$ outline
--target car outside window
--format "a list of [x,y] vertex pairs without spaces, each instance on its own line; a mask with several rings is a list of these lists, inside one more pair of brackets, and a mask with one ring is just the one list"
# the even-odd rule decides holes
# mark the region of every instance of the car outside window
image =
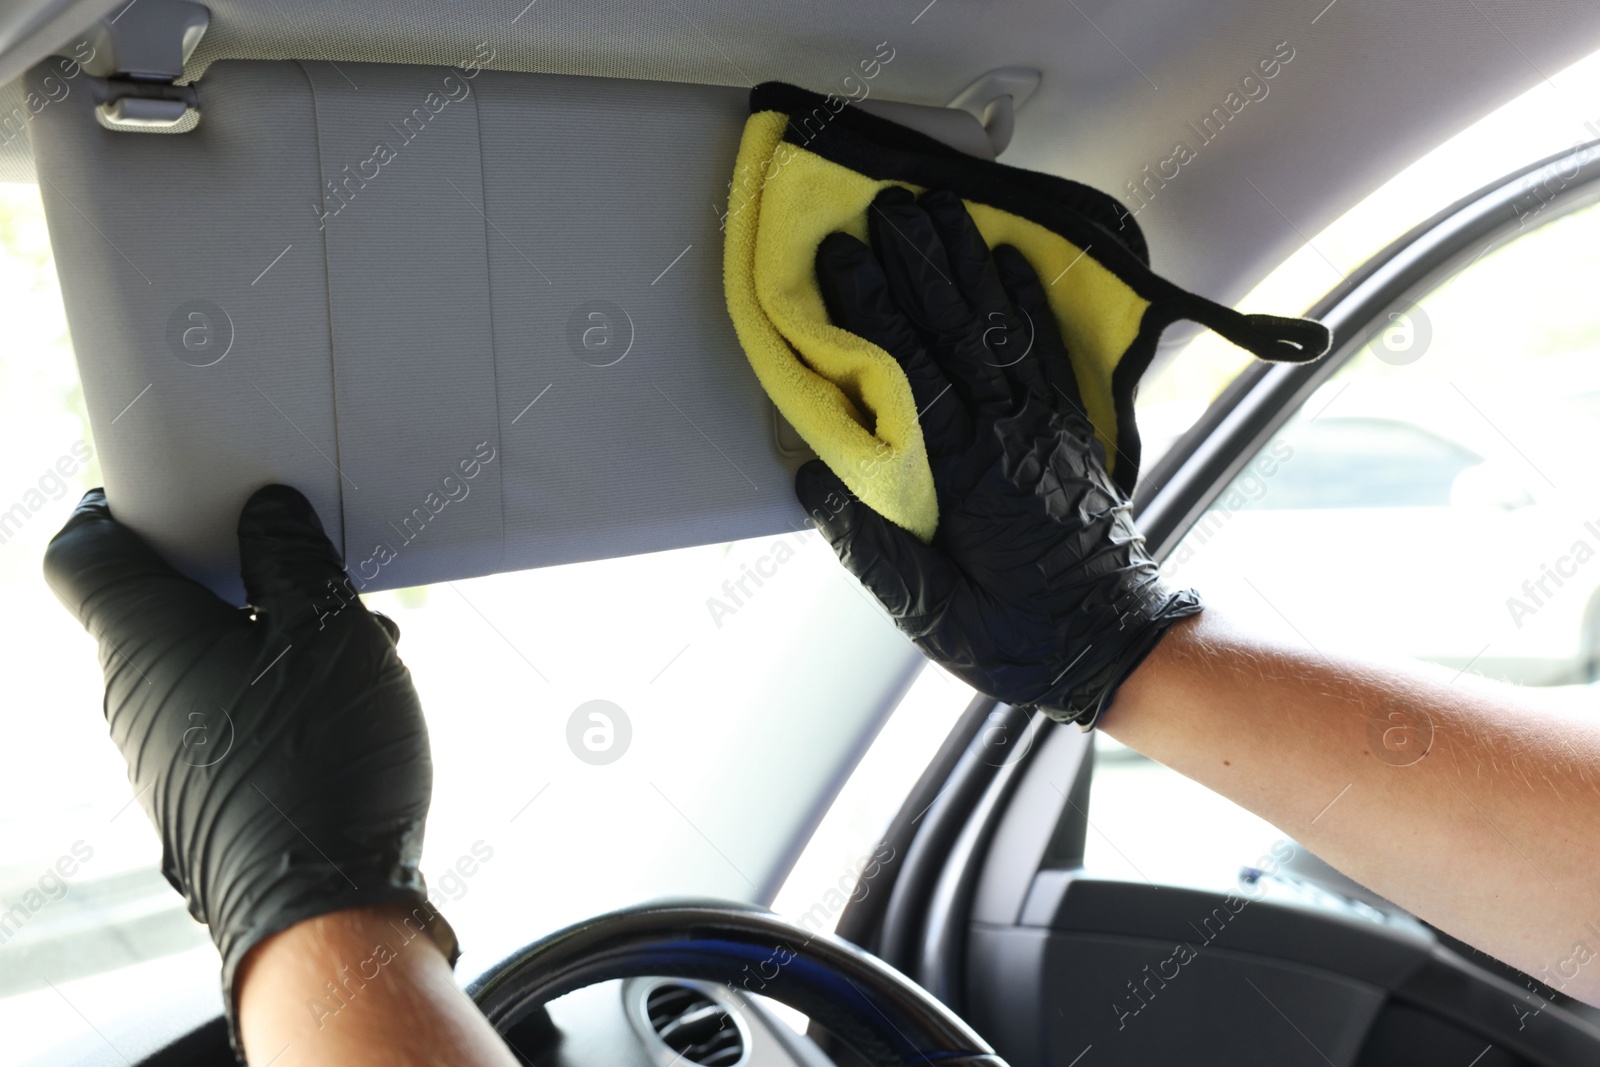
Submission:
[[[1600,378],[1600,307],[1554,299],[1535,281],[1543,274],[1594,270],[1600,213],[1591,207],[1542,228],[1487,256],[1403,311],[1411,348],[1382,332],[1312,395],[1176,547],[1167,565],[1173,580],[1198,587],[1219,610],[1264,628],[1296,631],[1317,646],[1361,646],[1534,686],[1592,682],[1600,652],[1600,485],[1592,475],[1600,422],[1582,398]],[[1517,306],[1515,316],[1484,314],[1496,306]]]
[[[1392,310],[1387,327],[1308,398],[1179,541],[1164,564],[1171,581],[1198,588],[1212,609],[1250,627],[1333,648],[1429,661],[1457,676],[1470,672],[1527,686],[1560,687],[1574,699],[1593,704],[1600,675],[1600,480],[1593,476],[1600,432],[1600,307],[1589,294],[1600,271],[1600,208],[1590,207],[1528,229],[1516,240],[1482,256],[1411,306]],[[1103,737],[1091,808],[1097,830],[1088,841],[1091,866],[1124,874],[1224,884],[1279,831]]]
[[1325,417],[1307,425],[1292,446],[1284,440],[1252,461],[1251,470],[1234,488],[1250,490],[1244,507],[1286,510],[1449,506],[1454,485],[1462,472],[1483,462],[1475,453],[1428,430],[1397,420],[1355,417],[1343,418]]

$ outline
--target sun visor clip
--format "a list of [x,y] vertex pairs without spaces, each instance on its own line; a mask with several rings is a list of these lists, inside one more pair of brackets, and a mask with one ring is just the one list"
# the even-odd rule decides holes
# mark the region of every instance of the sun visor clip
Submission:
[[205,6],[185,0],[137,0],[97,23],[85,36],[90,55],[79,63],[92,80],[97,119],[104,128],[125,132],[181,133],[192,129],[199,121],[199,99],[192,86],[176,84],[183,77],[185,65],[209,26],[210,12]]
[[977,78],[948,103],[947,107],[965,111],[973,115],[983,127],[997,158],[1010,145],[1014,132],[1014,116],[1039,87],[1042,77],[1038,70],[1020,67],[1004,67],[989,71]]

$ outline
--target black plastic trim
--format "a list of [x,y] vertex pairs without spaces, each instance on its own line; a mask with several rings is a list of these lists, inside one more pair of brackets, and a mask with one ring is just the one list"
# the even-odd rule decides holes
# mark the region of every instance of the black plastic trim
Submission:
[[871,868],[873,874],[863,876],[841,914],[835,930],[836,935],[880,956],[882,923],[891,896],[900,880],[905,858],[921,828],[922,819],[936,799],[946,790],[955,768],[998,704],[997,699],[981,694],[976,694],[917,781],[886,829],[881,843],[892,849],[891,858]]
[[[1005,754],[981,796],[945,854],[939,876],[927,898],[916,967],[909,972],[917,982],[953,1010],[961,1013],[965,997],[964,979],[967,933],[971,921],[973,904],[985,859],[1000,823],[1024,771],[1040,746],[1040,735],[1059,725],[1042,714],[1031,714],[1017,732],[1017,741]],[[992,746],[984,746],[991,761],[996,757]]]
[[907,849],[899,876],[887,902],[878,939],[880,958],[908,974],[915,974],[921,955],[929,903],[952,848],[963,832],[974,809],[1006,761],[996,758],[996,739],[1021,738],[1031,713],[1005,704],[996,704],[984,721],[983,727],[972,736],[940,792],[927,807],[922,826]]

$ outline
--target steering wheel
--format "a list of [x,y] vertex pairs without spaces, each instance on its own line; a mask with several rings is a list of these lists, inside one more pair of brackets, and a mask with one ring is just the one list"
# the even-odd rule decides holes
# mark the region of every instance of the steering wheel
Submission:
[[705,980],[774,998],[815,1019],[874,1067],[899,1067],[936,1062],[943,1067],[1007,1067],[1004,1061],[962,1020],[936,998],[879,959],[829,934],[814,934],[757,906],[734,902],[708,900],[651,903],[613,911],[557,931],[506,958],[469,985],[467,991],[499,1033],[506,1032],[550,1000],[601,981],[652,975]]

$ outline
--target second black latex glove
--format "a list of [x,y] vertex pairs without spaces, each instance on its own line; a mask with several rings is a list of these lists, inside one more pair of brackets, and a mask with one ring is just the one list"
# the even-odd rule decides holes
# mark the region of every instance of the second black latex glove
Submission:
[[[433,778],[430,751],[419,699],[396,650],[393,625],[368,612],[350,590],[340,560],[307,500],[291,487],[271,486],[252,495],[238,525],[242,573],[252,611],[234,608],[174,570],[134,533],[113,518],[100,489],[89,492],[45,553],[45,574],[56,595],[98,641],[106,685],[104,710],[112,738],[126,759],[131,785],[163,841],[163,875],[186,898],[190,914],[207,925],[223,959],[223,982],[230,1022],[235,1020],[234,972],[251,946],[301,920],[352,906],[406,901],[424,905],[427,893],[418,867]],[[426,908],[419,915],[450,958],[455,954],[454,934]]]
[[1128,500],[1106,472],[1103,447],[1083,411],[1073,370],[1039,279],[1018,251],[1002,246],[992,255],[958,197],[938,191],[918,200],[898,187],[881,193],[868,213],[872,248],[838,232],[823,241],[817,255],[818,280],[833,322],[887,350],[906,371],[918,409],[938,498],[939,524],[930,546],[853,498],[840,479],[818,460],[798,472],[796,493],[838,555],[925,654],[977,689],[1014,705],[1040,707],[1053,716],[1092,726],[1123,679],[1139,664],[1171,623],[1202,610],[1197,594],[1165,588],[1129,515]]

